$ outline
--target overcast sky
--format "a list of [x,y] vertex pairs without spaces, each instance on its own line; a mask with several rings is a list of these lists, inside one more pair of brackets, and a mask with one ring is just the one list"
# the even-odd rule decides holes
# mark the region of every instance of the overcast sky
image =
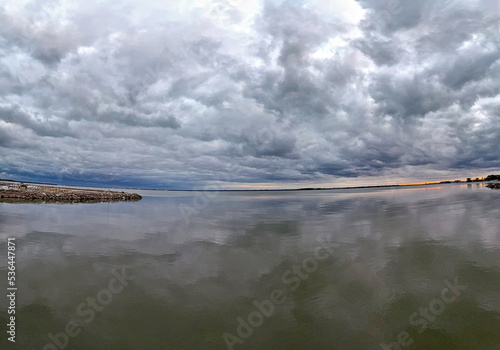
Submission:
[[500,170],[500,9],[499,0],[374,0],[256,1],[252,0],[190,1],[0,0],[0,177],[71,184],[91,184],[178,189],[220,184],[226,188],[332,186],[404,182],[486,175]]

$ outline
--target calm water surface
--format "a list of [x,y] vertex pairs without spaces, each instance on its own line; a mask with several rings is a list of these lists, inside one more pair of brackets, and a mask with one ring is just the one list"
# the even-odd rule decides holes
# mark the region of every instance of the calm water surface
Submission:
[[352,350],[359,349],[463,349],[500,350],[500,193],[480,185],[449,185],[408,188],[330,191],[209,193],[213,198],[206,199],[192,192],[143,191],[144,199],[135,203],[69,204],[20,204],[0,203],[0,252],[1,286],[6,286],[7,269],[6,239],[15,236],[17,247],[17,331],[15,344],[8,342],[6,332],[8,299],[0,298],[0,349],[57,349],[56,345],[68,349],[102,350],[151,349],[267,349],[271,350],[314,349]]

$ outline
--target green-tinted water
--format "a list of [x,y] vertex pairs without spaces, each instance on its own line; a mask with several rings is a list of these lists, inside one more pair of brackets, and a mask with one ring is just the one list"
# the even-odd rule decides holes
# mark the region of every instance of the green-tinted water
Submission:
[[292,192],[207,193],[211,199],[192,192],[144,192],[144,199],[136,203],[76,204],[72,205],[0,203],[0,286],[7,286],[7,237],[16,237],[17,286],[16,343],[8,342],[6,333],[8,298],[0,298],[1,349],[53,349],[57,348],[109,350],[142,349],[287,349],[423,349],[428,350],[465,349],[500,350],[500,193],[480,185],[453,185],[442,186],[363,190]]

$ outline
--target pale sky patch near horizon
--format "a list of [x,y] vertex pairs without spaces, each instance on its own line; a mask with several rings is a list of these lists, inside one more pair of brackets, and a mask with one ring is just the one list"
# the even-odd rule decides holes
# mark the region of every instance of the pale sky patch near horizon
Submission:
[[461,179],[500,171],[500,5],[498,0],[461,1],[457,0],[259,1],[228,0],[162,1],[74,1],[59,0],[0,2],[0,178],[82,185],[102,185],[186,189],[222,184],[224,188],[285,188],[347,186]]

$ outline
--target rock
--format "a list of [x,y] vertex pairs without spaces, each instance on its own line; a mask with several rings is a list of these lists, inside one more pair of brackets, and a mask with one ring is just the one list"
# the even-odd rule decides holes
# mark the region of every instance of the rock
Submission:
[[[72,202],[90,202],[88,203],[96,202],[127,201],[137,201],[143,198],[139,194],[133,193],[118,192],[94,190],[71,190],[65,189],[64,192],[54,193],[50,193],[48,194],[39,190],[28,190],[24,191],[6,190],[0,189],[1,198],[13,198],[23,200],[39,200],[43,199],[43,201]],[[49,187],[50,190],[57,190],[59,188]]]

